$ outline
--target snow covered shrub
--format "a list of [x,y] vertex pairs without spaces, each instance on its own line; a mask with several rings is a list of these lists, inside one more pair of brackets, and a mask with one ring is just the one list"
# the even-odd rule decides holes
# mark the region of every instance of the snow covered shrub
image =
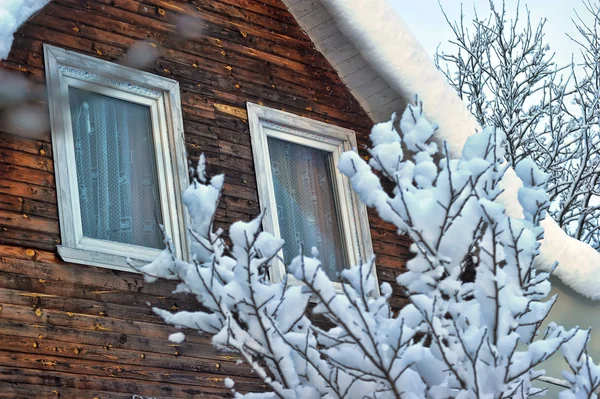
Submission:
[[[421,103],[407,108],[400,122],[402,136],[395,130],[395,118],[372,128],[371,162],[367,163],[355,152],[344,153],[338,165],[360,197],[384,219],[412,238],[415,257],[407,263],[407,271],[398,277],[398,283],[410,295],[410,303],[394,315],[388,303],[393,288],[385,282],[378,292],[372,272],[374,258],[342,272],[342,290],[337,290],[324,271],[317,256],[299,256],[292,260],[287,269],[303,285],[273,284],[268,279],[268,267],[285,243],[261,229],[261,216],[249,222],[236,222],[229,228],[230,248],[223,238],[223,230],[213,230],[213,220],[224,181],[223,175],[206,178],[203,157],[195,173],[197,177],[182,197],[191,215],[192,262],[177,259],[170,244],[154,262],[142,268],[148,282],[161,278],[180,280],[177,291],[196,295],[204,310],[194,312],[153,309],[170,324],[212,335],[215,346],[238,353],[272,391],[251,397],[283,398],[524,398],[543,392],[531,384],[543,374],[538,367],[562,347],[573,370],[567,378],[573,386],[564,398],[582,398],[581,393],[596,389],[598,370],[583,352],[588,334],[576,329],[568,331],[554,325],[538,337],[537,331],[556,298],[543,302],[550,289],[548,274],[536,271],[534,264],[543,230],[539,225],[548,205],[544,187],[546,176],[529,160],[520,161],[515,170],[525,183],[518,196],[524,211],[523,219],[509,218],[496,199],[502,191],[500,181],[508,169],[501,144],[503,134],[490,128],[470,137],[459,160],[450,159],[445,145],[441,150],[433,139],[436,128],[425,119]],[[316,326],[311,320],[311,314],[324,316],[334,327]],[[383,190],[379,175],[394,182],[395,187],[391,195]],[[464,282],[467,265],[476,265],[474,282]],[[234,383],[227,378],[226,387],[235,389]],[[317,305],[309,311],[311,299]],[[180,334],[173,338],[181,341],[184,337]]]

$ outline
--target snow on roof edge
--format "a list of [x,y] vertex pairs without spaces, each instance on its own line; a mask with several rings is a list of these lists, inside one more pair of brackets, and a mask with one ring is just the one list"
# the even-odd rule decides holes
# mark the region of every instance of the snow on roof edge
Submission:
[[[416,95],[423,101],[427,117],[439,126],[438,137],[447,142],[452,156],[458,157],[469,135],[480,129],[478,123],[435,66],[421,45],[396,11],[386,0],[321,0],[336,22],[339,29],[356,47],[372,68],[376,71],[407,101],[413,101]],[[559,264],[554,273],[557,277],[580,294],[593,300],[600,300],[600,254],[590,246],[567,235],[552,218],[548,217],[542,222],[545,231],[540,250],[541,254],[536,260],[536,268],[549,272],[557,260]],[[505,191],[500,200],[505,205],[509,216],[523,217],[522,209],[517,198],[518,189],[523,185],[521,181],[511,169],[503,181]]]
[[43,8],[51,0],[0,0],[0,60],[4,60],[8,57],[14,38],[14,34],[22,24],[37,12]]
[[426,52],[393,7],[385,0],[321,0],[336,22],[340,30],[353,43],[370,65],[375,70],[401,95],[409,102],[413,102],[416,94],[423,102],[428,118],[439,125],[438,135],[445,140],[457,142],[453,155],[458,156],[463,145],[471,134],[480,129],[475,119],[435,67]]

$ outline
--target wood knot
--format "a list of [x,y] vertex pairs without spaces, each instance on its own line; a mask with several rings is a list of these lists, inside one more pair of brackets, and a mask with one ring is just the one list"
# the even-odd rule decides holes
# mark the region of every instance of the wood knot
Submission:
[[51,367],[55,366],[57,363],[57,361],[51,360],[41,360],[41,364],[44,366]]

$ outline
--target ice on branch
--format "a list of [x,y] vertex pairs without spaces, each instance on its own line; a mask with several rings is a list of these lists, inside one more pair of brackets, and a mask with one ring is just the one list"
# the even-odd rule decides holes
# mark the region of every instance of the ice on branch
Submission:
[[[268,270],[285,242],[261,230],[262,215],[249,222],[235,222],[229,229],[230,246],[223,237],[224,231],[213,227],[214,216],[223,186],[223,176],[206,177],[203,157],[183,198],[193,220],[188,229],[193,245],[190,263],[176,258],[167,237],[165,251],[143,270],[150,281],[160,278],[180,280],[176,291],[196,296],[203,310],[173,312],[155,308],[156,313],[178,328],[209,334],[217,347],[237,353],[269,389],[265,393],[235,392],[236,397],[289,398],[523,398],[544,393],[535,383],[543,374],[543,363],[561,349],[573,370],[565,376],[571,385],[563,398],[580,398],[598,387],[599,371],[584,352],[587,334],[553,325],[545,331],[538,331],[556,298],[546,299],[550,289],[547,273],[538,272],[534,265],[543,231],[540,225],[549,203],[544,189],[547,177],[527,158],[516,164],[516,171],[524,183],[518,198],[524,210],[524,218],[507,217],[504,207],[496,200],[502,191],[499,183],[509,167],[502,144],[505,135],[489,127],[469,138],[459,159],[452,159],[446,146],[439,147],[433,139],[437,130],[424,116],[422,103],[409,106],[399,121],[394,117],[372,129],[368,163],[355,152],[346,152],[339,161],[339,167],[363,202],[376,209],[380,217],[411,237],[414,256],[407,264],[407,271],[398,277],[396,286],[382,283],[377,297],[373,274],[374,258],[341,272],[342,285],[333,283],[322,268],[317,247],[311,250],[312,257],[299,255],[288,264],[287,272],[303,284],[271,283]],[[410,304],[393,312],[388,302],[395,289],[408,295]],[[392,183],[394,190],[383,190],[382,178]],[[234,383],[228,378],[224,388],[233,389]],[[176,341],[182,337],[175,334],[170,337]],[[327,323],[314,322],[325,318]]]

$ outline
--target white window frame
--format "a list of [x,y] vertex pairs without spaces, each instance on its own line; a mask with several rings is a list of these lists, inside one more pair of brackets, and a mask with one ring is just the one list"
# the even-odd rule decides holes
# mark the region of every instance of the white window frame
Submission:
[[[373,253],[368,217],[366,207],[351,188],[349,180],[338,169],[338,160],[342,153],[357,148],[356,140],[354,131],[248,102],[247,109],[260,206],[264,214],[262,223],[263,229],[280,238],[280,233],[267,138],[271,137],[329,152],[331,155],[335,205],[339,214],[345,255],[350,264],[345,267],[356,266],[360,260],[369,260]],[[270,271],[271,281],[276,282],[282,281],[286,273],[286,268],[282,261],[283,255],[281,250]],[[294,279],[288,276],[288,281],[297,284]],[[373,267],[374,276],[377,282],[377,276]],[[284,261],[290,262],[291,258]]]
[[162,221],[166,233],[172,238],[177,256],[187,259],[188,247],[185,230],[187,216],[183,210],[181,196],[182,191],[189,183],[178,82],[162,77],[56,47],[44,44],[45,67],[48,95],[61,239],[61,245],[57,246],[58,253],[64,261],[121,270],[136,271],[127,264],[131,262],[136,268],[153,260],[162,251],[158,249],[92,238],[83,235],[81,218],[69,93],[69,86],[146,106],[150,109],[152,133],[154,143]]

